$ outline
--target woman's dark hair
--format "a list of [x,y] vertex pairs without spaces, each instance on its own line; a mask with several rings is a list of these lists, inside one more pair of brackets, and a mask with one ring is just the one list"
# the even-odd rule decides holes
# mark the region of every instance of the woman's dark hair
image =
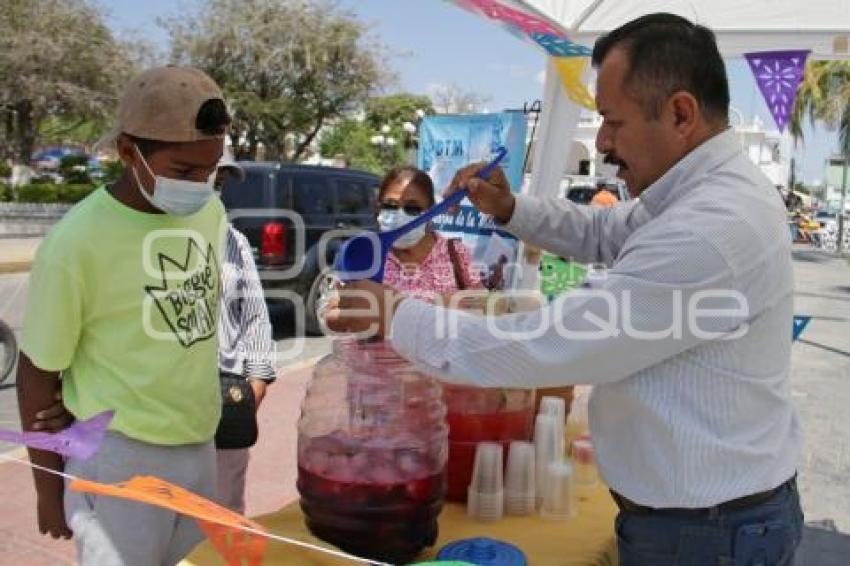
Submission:
[[726,68],[717,46],[714,34],[711,30],[674,14],[664,13],[655,13],[638,18],[600,37],[593,46],[592,65],[599,67],[608,54],[616,47],[624,50],[628,59],[629,69],[622,85],[643,104],[646,117],[652,119],[658,118],[663,100],[678,91],[686,91],[694,95],[707,119],[728,122],[728,110],[730,99]]
[[[223,100],[219,99],[209,99],[201,106],[196,117],[195,128],[205,135],[212,136],[223,135],[230,124],[232,119]],[[143,156],[147,157],[155,152],[167,149],[181,142],[172,142],[148,139],[129,136],[138,147]]]
[[405,166],[392,169],[388,171],[381,182],[378,193],[378,200],[380,201],[390,187],[397,182],[407,180],[408,186],[412,185],[418,188],[427,199],[430,207],[435,205],[434,186],[432,181],[427,173],[417,168],[410,166]]

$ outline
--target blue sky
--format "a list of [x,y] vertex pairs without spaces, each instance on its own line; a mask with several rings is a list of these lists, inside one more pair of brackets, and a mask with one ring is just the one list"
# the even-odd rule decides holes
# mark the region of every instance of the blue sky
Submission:
[[[371,26],[371,33],[389,49],[391,65],[399,80],[387,92],[401,90],[425,94],[436,85],[456,85],[464,90],[480,93],[490,99],[486,106],[491,110],[517,108],[542,96],[542,73],[546,61],[541,50],[512,36],[493,24],[441,0],[341,0],[340,4]],[[135,32],[164,47],[169,39],[156,22],[157,18],[180,15],[182,7],[193,7],[199,0],[110,0],[99,0],[108,12],[108,22],[118,33]],[[732,94],[732,105],[740,111],[748,123],[757,114],[767,126],[772,120],[745,62],[734,60],[727,62]],[[806,132],[805,143],[797,149],[798,175],[808,182],[822,180],[824,160],[837,144],[835,135],[820,129]]]

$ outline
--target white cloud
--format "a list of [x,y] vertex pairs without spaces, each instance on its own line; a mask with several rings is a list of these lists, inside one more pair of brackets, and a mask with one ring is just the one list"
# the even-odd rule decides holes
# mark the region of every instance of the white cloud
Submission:
[[444,84],[440,83],[428,83],[426,87],[427,92],[432,95],[438,92],[445,91],[450,88],[449,85]]
[[511,64],[495,62],[489,62],[485,67],[489,70],[498,73],[506,73],[512,78],[520,78],[530,76],[530,70],[522,65],[516,64]]

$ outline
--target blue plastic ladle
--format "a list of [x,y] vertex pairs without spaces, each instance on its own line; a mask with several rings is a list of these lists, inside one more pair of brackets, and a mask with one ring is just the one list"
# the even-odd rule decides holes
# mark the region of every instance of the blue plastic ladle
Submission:
[[[354,236],[343,243],[335,259],[334,266],[338,278],[342,281],[349,281],[368,278],[382,283],[386,258],[393,244],[398,238],[422,225],[438,215],[445,213],[448,209],[462,201],[468,195],[468,189],[464,188],[455,192],[408,223],[395,229],[380,233],[366,232]],[[476,174],[477,178],[487,179],[507,154],[506,148],[500,147],[495,158]],[[376,257],[375,250],[379,252]]]

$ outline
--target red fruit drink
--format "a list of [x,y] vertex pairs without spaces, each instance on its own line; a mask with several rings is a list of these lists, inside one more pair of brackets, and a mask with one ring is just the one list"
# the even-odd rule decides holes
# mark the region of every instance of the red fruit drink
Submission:
[[447,407],[447,421],[449,428],[449,449],[447,471],[447,487],[446,500],[465,502],[467,498],[467,490],[471,480],[477,443],[487,441],[501,443],[505,452],[503,461],[507,462],[507,452],[510,442],[516,440],[530,441],[533,432],[535,391],[531,390],[489,389],[444,385],[444,397]]
[[438,534],[437,518],[442,508],[445,489],[445,473],[439,473],[426,477],[391,483],[377,483],[369,478],[347,482],[321,476],[299,467],[298,488],[301,495],[301,506],[307,520],[307,526],[314,535],[352,554],[395,564],[406,564],[415,559],[422,549],[435,544]]
[[347,552],[366,558],[392,563],[408,563],[437,540],[437,519],[444,501],[447,430],[441,389],[432,378],[416,371],[384,343],[361,343],[348,341],[336,343],[332,354],[318,364],[303,403],[298,442],[298,488],[307,525],[313,534]]

